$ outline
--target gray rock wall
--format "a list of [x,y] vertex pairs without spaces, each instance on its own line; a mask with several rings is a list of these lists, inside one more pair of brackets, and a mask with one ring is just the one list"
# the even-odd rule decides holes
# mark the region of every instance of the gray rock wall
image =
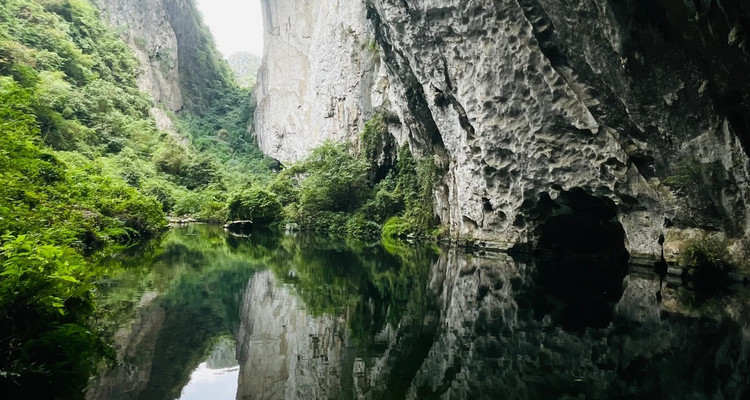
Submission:
[[[747,156],[750,74],[746,36],[748,6],[738,1],[685,2],[522,0],[517,1],[465,0],[367,0],[346,3],[282,0],[263,2],[266,19],[266,53],[260,79],[256,131],[263,151],[284,161],[294,160],[324,139],[356,141],[356,135],[373,108],[373,86],[378,101],[399,116],[399,123],[388,126],[399,144],[408,143],[416,155],[433,157],[443,176],[435,192],[436,212],[454,236],[473,238],[501,248],[536,240],[546,219],[568,206],[558,197],[576,188],[614,203],[631,252],[652,255],[658,251],[657,237],[667,229],[698,228],[742,236],[747,230],[749,193],[746,185],[750,163]],[[360,47],[370,37],[375,38],[381,64],[362,62]],[[692,166],[687,185],[665,185],[666,178],[686,174],[681,166]],[[549,197],[558,211],[539,212],[540,204]],[[356,33],[357,41],[343,33],[349,29]]]
[[179,81],[178,46],[176,35],[169,21],[167,10],[162,0],[130,1],[106,0],[95,0],[98,6],[114,28],[118,29],[124,41],[130,45],[139,61],[141,66],[137,80],[138,85],[141,90],[150,93],[155,102],[172,111],[179,111],[183,106],[183,99]]
[[321,1],[303,0],[262,0],[265,25],[264,55],[255,92],[257,104],[254,127],[260,147],[267,154],[284,162],[297,160],[326,139],[338,141],[355,141],[365,121],[384,100],[383,94],[387,89],[373,36],[365,17],[365,8],[357,1],[325,0]]

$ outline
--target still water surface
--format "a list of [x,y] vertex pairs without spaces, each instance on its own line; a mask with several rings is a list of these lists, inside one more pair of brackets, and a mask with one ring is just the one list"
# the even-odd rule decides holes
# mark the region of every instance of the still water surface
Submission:
[[100,306],[109,312],[100,321],[115,343],[119,363],[92,380],[87,399],[207,400],[212,399],[710,399],[750,399],[749,293],[739,288],[703,301],[675,281],[665,285],[658,303],[659,278],[647,272],[627,272],[626,266],[543,259],[517,260],[505,255],[472,255],[453,249],[408,247],[397,243],[365,244],[318,237],[298,237],[258,232],[247,238],[232,237],[215,226],[193,225],[172,230],[166,237],[146,248],[108,260],[121,272],[100,283]]

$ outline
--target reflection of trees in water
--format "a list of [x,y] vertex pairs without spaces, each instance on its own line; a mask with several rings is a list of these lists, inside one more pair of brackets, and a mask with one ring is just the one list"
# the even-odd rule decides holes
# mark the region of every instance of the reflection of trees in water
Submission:
[[428,312],[435,312],[434,295],[429,294],[426,285],[430,266],[437,258],[437,250],[428,247],[384,246],[350,241],[346,242],[313,236],[285,237],[267,264],[279,279],[293,287],[312,315],[330,314],[339,315],[348,314],[352,338],[362,346],[377,346],[375,336],[382,332],[387,323],[397,326],[405,316],[419,320],[423,319]]
[[[171,231],[160,245],[118,262],[118,275],[103,283],[102,307],[120,310],[102,323],[111,330],[132,323],[137,304],[143,301],[144,293],[159,293],[157,299],[138,310],[142,314],[163,315],[159,317],[140,317],[138,326],[133,326],[120,338],[122,342],[138,342],[137,348],[129,350],[130,357],[122,356],[124,364],[98,378],[89,393],[89,398],[138,398],[147,399],[177,398],[195,366],[205,359],[219,337],[235,334],[239,323],[241,294],[249,278],[257,270],[270,268],[286,283],[291,285],[313,315],[350,313],[350,327],[356,342],[369,352],[377,347],[376,337],[388,322],[397,325],[407,314],[420,321],[429,310],[436,312],[424,285],[430,264],[436,256],[435,250],[392,247],[386,250],[381,246],[353,243],[311,236],[290,237],[269,231],[254,232],[251,238],[239,238],[227,235],[217,227],[196,225]],[[126,353],[132,343],[121,343],[119,353]],[[141,369],[141,374],[123,373],[123,369]],[[394,374],[397,381],[409,374]]]
[[[133,326],[130,339],[140,337],[140,345],[126,361],[144,374],[111,374],[125,388],[138,388],[138,396],[126,396],[128,389],[93,392],[107,394],[92,398],[175,398],[188,379],[192,369],[205,359],[219,337],[236,334],[243,290],[256,270],[269,269],[303,302],[313,321],[324,313],[343,317],[351,331],[337,357],[342,375],[333,377],[326,384],[339,385],[340,398],[353,398],[358,393],[371,399],[438,398],[478,399],[489,398],[530,399],[584,396],[588,398],[709,398],[713,392],[724,398],[747,398],[750,372],[743,322],[731,315],[742,315],[748,301],[739,295],[696,308],[685,308],[679,291],[665,290],[661,306],[654,297],[659,278],[630,275],[626,279],[624,265],[594,262],[580,258],[515,261],[506,256],[474,257],[455,250],[440,252],[430,248],[412,248],[393,242],[381,246],[347,242],[312,236],[283,236],[269,232],[257,232],[250,238],[234,238],[212,227],[195,226],[171,232],[155,255],[146,256],[150,267],[137,266],[138,262],[124,262],[124,280],[110,280],[112,302],[120,301],[119,309],[135,308],[145,290],[160,293],[158,298],[140,310],[156,317],[142,319],[156,327],[150,330]],[[104,375],[97,383],[115,387]],[[143,378],[141,383],[126,382],[134,376]]]
[[[89,391],[88,398],[101,399],[135,398],[140,399],[173,399],[178,397],[182,388],[188,381],[192,370],[209,355],[217,340],[224,336],[233,336],[239,324],[239,297],[249,278],[261,266],[245,253],[229,245],[227,235],[218,227],[196,225],[171,231],[158,248],[150,252],[145,252],[123,264],[117,275],[103,285],[102,308],[121,310],[128,316],[116,313],[107,316],[116,322],[107,324],[112,331],[114,326],[129,327],[120,332],[117,346],[122,364],[98,377]],[[146,297],[143,293],[158,293],[158,297],[142,307],[137,307]]]

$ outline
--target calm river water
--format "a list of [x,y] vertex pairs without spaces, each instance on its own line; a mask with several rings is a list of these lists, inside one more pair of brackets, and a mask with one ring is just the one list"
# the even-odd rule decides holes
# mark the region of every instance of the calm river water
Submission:
[[397,243],[365,244],[308,236],[289,236],[259,232],[246,238],[232,237],[216,226],[193,225],[177,228],[150,246],[109,260],[119,273],[100,283],[100,302],[108,314],[101,319],[102,329],[110,333],[119,357],[116,364],[91,381],[87,399],[209,400],[248,399],[750,399],[750,294],[739,288],[703,301],[677,282],[665,283],[658,302],[659,278],[647,272],[628,272],[626,267],[574,260],[514,259],[506,255],[473,255],[454,249],[408,247]]

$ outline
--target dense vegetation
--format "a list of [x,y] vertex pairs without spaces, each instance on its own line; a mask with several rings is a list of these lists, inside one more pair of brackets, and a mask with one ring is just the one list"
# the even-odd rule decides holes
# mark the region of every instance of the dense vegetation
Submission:
[[389,238],[428,237],[436,235],[436,222],[432,206],[432,185],[436,178],[435,166],[430,156],[417,161],[406,146],[399,148],[395,165],[388,166],[385,178],[378,179],[374,170],[379,168],[376,161],[387,131],[382,115],[376,115],[366,123],[360,139],[361,145],[358,155],[354,155],[349,145],[327,142],[312,151],[309,156],[279,173],[268,189],[277,194],[284,208],[285,222],[296,224],[300,229],[366,238],[378,238],[382,235]]
[[24,395],[32,397],[31,387],[48,397],[67,397],[50,393],[80,393],[98,359],[109,351],[91,324],[93,279],[105,272],[92,267],[89,255],[116,245],[131,245],[166,229],[165,213],[194,214],[207,219],[224,220],[227,200],[232,189],[271,181],[269,164],[247,138],[246,128],[252,113],[248,93],[227,83],[218,86],[230,88],[210,101],[201,114],[180,114],[176,133],[160,132],[151,116],[152,100],[138,90],[135,79],[138,65],[129,48],[100,20],[98,11],[86,0],[10,0],[0,3],[0,181],[0,339],[0,392],[13,398],[25,387]]
[[[406,148],[399,149],[395,165],[378,165],[379,145],[387,133],[382,116],[377,115],[366,125],[358,151],[347,145],[326,143],[307,158],[274,175],[274,162],[261,154],[246,130],[253,117],[249,91],[233,84],[225,61],[218,59],[210,37],[200,39],[200,56],[189,65],[193,75],[179,77],[187,95],[200,92],[200,98],[186,99],[186,111],[171,116],[175,124],[168,132],[159,130],[151,114],[156,104],[135,85],[138,62],[117,34],[101,22],[98,10],[87,0],[8,0],[0,3],[0,174],[0,360],[0,391],[12,397],[31,387],[42,393],[81,393],[99,358],[112,352],[92,324],[94,283],[110,271],[92,266],[91,257],[119,246],[130,246],[156,236],[166,228],[166,215],[190,216],[203,221],[223,222],[229,219],[251,219],[260,224],[285,224],[309,230],[377,239],[382,232],[391,237],[423,236],[433,234],[434,223],[430,200],[434,169],[429,157],[418,163]],[[212,90],[200,91],[196,74],[201,68],[217,69],[212,79],[221,81],[205,84]],[[373,173],[375,167],[388,172],[383,176]]]
[[237,52],[228,57],[228,62],[235,75],[235,81],[241,88],[251,88],[255,86],[257,77],[257,73],[261,65],[261,58],[248,52]]

